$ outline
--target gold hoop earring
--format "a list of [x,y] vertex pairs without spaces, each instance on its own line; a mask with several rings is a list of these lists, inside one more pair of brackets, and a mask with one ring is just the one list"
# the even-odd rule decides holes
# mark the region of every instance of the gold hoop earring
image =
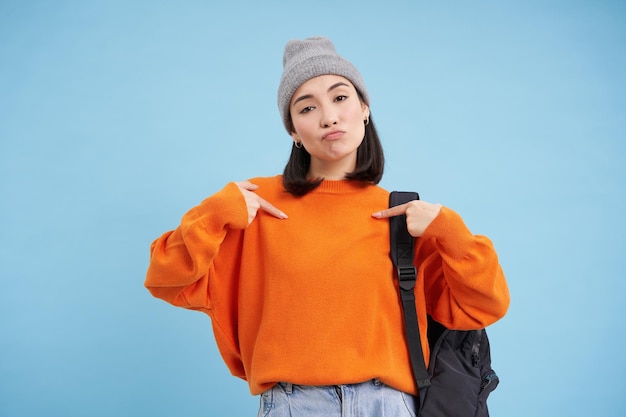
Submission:
[[301,146],[303,146],[301,141],[294,141],[294,146],[299,149],[303,147]]
[[369,115],[364,122],[365,126],[366,126],[368,125],[370,120],[369,119]]

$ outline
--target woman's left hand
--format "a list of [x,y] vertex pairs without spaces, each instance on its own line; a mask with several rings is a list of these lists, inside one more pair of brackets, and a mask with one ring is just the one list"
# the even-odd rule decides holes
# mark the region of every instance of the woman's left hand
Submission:
[[405,214],[406,218],[407,228],[410,234],[414,237],[421,237],[424,232],[441,211],[442,204],[434,204],[419,200],[414,200],[407,203],[376,212],[371,215],[375,218],[380,219],[392,217]]

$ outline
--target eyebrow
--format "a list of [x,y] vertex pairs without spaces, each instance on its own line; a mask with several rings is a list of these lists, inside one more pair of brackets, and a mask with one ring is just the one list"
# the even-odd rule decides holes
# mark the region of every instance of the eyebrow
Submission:
[[[341,86],[349,87],[349,85],[342,81],[340,81],[330,86],[327,91],[328,92],[332,91],[332,90]],[[314,96],[310,94],[306,94],[296,98],[292,104],[293,107],[296,104],[300,101],[311,98]]]

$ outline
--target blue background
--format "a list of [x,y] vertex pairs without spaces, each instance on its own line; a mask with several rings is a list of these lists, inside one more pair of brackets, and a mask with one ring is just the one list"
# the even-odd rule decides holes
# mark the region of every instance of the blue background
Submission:
[[275,102],[284,43],[290,39],[324,34],[362,71],[372,99],[371,108],[384,144],[388,164],[383,187],[419,191],[424,200],[441,203],[459,211],[473,232],[492,237],[511,286],[512,302],[508,315],[490,329],[494,366],[503,381],[489,399],[492,416],[621,416],[626,415],[624,333],[625,259],[626,1],[438,1],[343,2],[71,1],[0,0],[0,416],[169,416],[180,415],[255,416],[259,399],[250,395],[246,383],[230,376],[215,347],[208,316],[175,308],[151,297],[143,287],[150,241],[177,225],[183,213],[229,181],[280,173],[292,143],[282,127]]

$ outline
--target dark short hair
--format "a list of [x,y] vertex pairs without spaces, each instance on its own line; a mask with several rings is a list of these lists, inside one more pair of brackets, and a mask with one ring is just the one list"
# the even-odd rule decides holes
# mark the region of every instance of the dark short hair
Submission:
[[[384,155],[381,142],[370,113],[369,123],[365,127],[365,133],[364,138],[357,150],[357,158],[355,170],[346,174],[345,178],[349,180],[368,182],[374,184],[378,184],[382,178],[384,169]],[[310,165],[311,157],[304,147],[297,148],[294,143],[292,147],[290,156],[283,173],[283,184],[287,192],[297,196],[302,196],[318,187],[322,182],[324,178],[311,179],[307,179],[307,175]]]

